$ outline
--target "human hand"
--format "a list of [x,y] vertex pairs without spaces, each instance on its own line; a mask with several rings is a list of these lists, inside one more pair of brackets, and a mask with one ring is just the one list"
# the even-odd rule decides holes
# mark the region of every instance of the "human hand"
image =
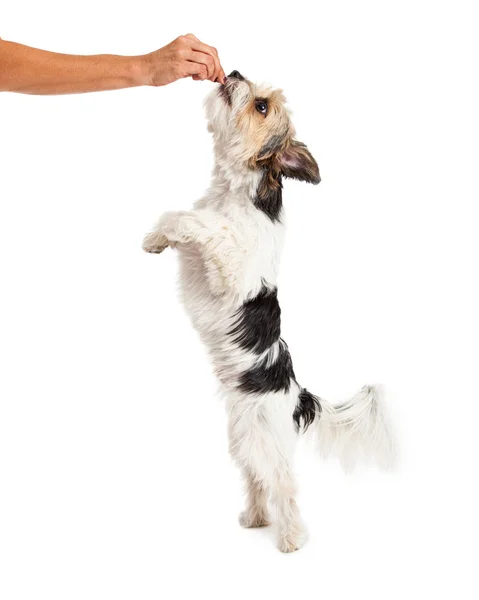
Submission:
[[216,49],[203,43],[191,33],[179,37],[165,47],[141,57],[145,68],[142,71],[143,83],[152,86],[160,86],[168,84],[185,77],[191,77],[195,80],[203,80],[207,79],[213,82],[223,83],[225,79],[225,74],[220,63]]

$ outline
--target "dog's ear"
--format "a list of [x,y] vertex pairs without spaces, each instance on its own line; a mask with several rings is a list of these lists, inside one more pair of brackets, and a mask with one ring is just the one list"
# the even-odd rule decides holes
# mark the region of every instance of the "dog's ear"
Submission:
[[278,158],[282,174],[286,177],[308,182],[308,183],[319,184],[320,180],[319,168],[317,163],[305,145],[297,141],[293,140],[289,146],[278,154]]

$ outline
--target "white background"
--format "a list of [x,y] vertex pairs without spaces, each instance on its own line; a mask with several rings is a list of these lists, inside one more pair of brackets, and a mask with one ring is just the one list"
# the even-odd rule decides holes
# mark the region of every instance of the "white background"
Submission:
[[321,598],[334,599],[477,598],[477,422],[479,414],[478,163],[477,23],[471,2],[238,2],[151,2],[16,0],[0,7],[1,37],[60,52],[140,54],[190,31],[219,50],[224,68],[283,87],[292,107],[299,138],[307,144],[319,162],[323,180],[319,187],[287,181],[284,194],[289,228],[280,281],[284,336],[290,346],[300,382],[331,401],[341,401],[366,382],[384,382],[400,433],[403,458],[398,473],[386,475],[363,469],[346,478],[336,462],[320,462],[308,447],[301,447],[297,462],[301,508],[312,535],[307,547],[292,555],[281,555],[275,548],[272,530],[244,531],[236,522],[243,501],[239,476],[227,455],[226,420],[206,356],[175,295],[176,265],[174,253],[146,256],[140,248],[143,235],[163,210],[189,207],[208,185],[212,156],[201,101],[214,84],[183,81],[161,89],[146,88],[69,97],[0,96],[0,403],[0,595],[2,600],[37,599]]

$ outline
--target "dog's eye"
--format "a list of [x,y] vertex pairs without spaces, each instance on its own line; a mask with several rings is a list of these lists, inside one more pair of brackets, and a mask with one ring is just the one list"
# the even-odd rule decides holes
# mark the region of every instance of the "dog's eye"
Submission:
[[256,100],[255,103],[256,110],[262,114],[266,115],[268,109],[268,105],[266,101],[264,100]]

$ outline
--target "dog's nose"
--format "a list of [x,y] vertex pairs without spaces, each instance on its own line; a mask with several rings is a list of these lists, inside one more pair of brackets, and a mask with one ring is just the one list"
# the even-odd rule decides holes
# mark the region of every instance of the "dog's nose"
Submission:
[[243,77],[239,71],[235,70],[233,70],[228,76],[229,78],[233,78],[237,79],[241,81],[244,81],[245,78]]

